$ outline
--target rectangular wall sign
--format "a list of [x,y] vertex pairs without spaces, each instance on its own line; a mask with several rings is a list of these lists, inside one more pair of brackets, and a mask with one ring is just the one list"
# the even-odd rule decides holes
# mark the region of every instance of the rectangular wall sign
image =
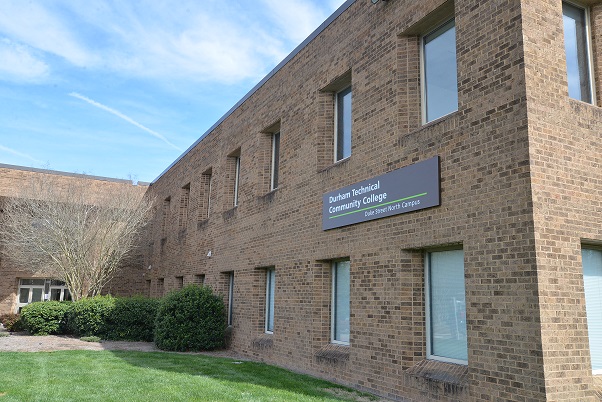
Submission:
[[413,164],[373,178],[327,193],[323,195],[323,230],[326,230],[427,208],[440,205],[440,180],[439,157],[437,156],[427,160]]

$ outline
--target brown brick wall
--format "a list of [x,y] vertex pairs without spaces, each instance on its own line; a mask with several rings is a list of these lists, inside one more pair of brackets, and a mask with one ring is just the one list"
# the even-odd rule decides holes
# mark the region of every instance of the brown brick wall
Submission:
[[[68,188],[70,182],[76,181],[89,189],[90,202],[95,202],[95,194],[107,192],[120,186],[132,186],[131,182],[124,180],[118,180],[77,174],[73,174],[5,165],[0,165],[0,211],[3,197],[22,197],[22,190],[30,186],[33,181],[39,180],[50,183],[54,186],[61,188]],[[33,272],[13,265],[6,257],[2,256],[0,260],[0,274],[2,279],[0,283],[0,314],[13,312],[16,306],[19,278],[51,278],[50,274],[43,272]],[[141,262],[143,261],[142,252],[138,252],[130,265],[124,268],[116,279],[106,287],[106,292],[116,295],[127,295],[144,292],[144,282],[141,275],[143,271]],[[138,185],[141,197],[147,190],[148,185]]]
[[[525,22],[525,59],[528,87],[529,141],[534,222],[536,234],[535,243],[543,357],[546,382],[546,394],[550,400],[592,400],[592,382],[580,252],[582,243],[602,241],[600,206],[602,175],[599,145],[602,138],[602,114],[600,108],[568,98],[561,20],[560,2],[544,1],[532,1],[530,8],[523,13]],[[599,72],[600,24],[600,5],[592,9],[592,23],[595,72]],[[596,77],[599,89],[600,75]]]
[[[420,107],[420,42],[413,28],[420,22],[438,19],[429,15],[442,1],[395,1],[372,5],[366,1],[356,2],[150,188],[161,199],[173,194],[186,183],[199,187],[204,170],[212,168],[214,198],[218,206],[201,226],[190,220],[185,244],[154,256],[152,276],[207,274],[206,283],[226,296],[223,271],[235,271],[233,348],[271,362],[397,398],[445,400],[545,400],[546,382],[540,332],[537,265],[531,191],[521,8],[519,1],[457,1],[455,5],[459,85],[459,111],[423,127]],[[321,194],[375,176],[436,155],[442,159],[441,207],[327,231],[321,231]],[[424,248],[461,243],[465,253],[469,361],[468,368],[435,362],[425,366]],[[351,346],[330,345],[331,260],[348,257],[351,262]],[[327,90],[350,71],[353,94],[352,157],[333,165],[333,96]],[[269,194],[265,181],[269,171],[269,143],[262,131],[279,120],[282,133],[280,187]],[[274,335],[265,335],[265,272],[260,267],[276,267],[275,324]],[[231,210],[229,155],[241,148],[240,206]],[[431,369],[449,376],[448,382],[437,382],[424,373]],[[178,242],[174,223],[168,231],[168,244]]]

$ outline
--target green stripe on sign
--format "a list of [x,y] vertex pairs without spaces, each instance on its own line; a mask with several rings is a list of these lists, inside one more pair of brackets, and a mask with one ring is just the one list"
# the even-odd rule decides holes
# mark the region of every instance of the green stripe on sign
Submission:
[[418,194],[411,196],[388,202],[369,207],[368,207],[354,211],[348,212],[333,216],[329,217],[329,219],[332,219],[340,217],[347,215],[353,214],[364,211],[391,204],[423,196],[427,195],[426,191],[425,193]]

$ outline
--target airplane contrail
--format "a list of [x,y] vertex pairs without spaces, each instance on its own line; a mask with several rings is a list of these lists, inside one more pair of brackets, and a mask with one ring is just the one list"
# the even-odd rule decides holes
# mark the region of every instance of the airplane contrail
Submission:
[[39,163],[43,163],[43,162],[29,155],[15,150],[4,146],[0,145],[0,151],[4,151],[20,157],[26,158],[34,162]]
[[71,92],[69,96],[82,100],[94,106],[110,113],[118,117],[143,130],[164,142],[170,146],[181,152],[183,150],[172,143],[166,138],[162,135],[148,128],[129,117],[122,113],[112,108],[95,101],[87,97],[75,92]]

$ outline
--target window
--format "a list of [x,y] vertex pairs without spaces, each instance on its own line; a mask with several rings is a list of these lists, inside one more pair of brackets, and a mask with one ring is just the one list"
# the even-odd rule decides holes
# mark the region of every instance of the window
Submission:
[[196,274],[198,275],[194,275],[193,283],[200,286],[203,286],[205,281],[205,275],[203,274]]
[[351,153],[351,132],[352,118],[351,114],[352,100],[352,90],[350,86],[336,93],[336,120],[335,157],[335,162],[350,157]]
[[274,325],[274,306],[275,284],[275,268],[270,269],[266,270],[266,316],[265,331],[268,333],[273,333]]
[[455,363],[467,364],[466,310],[465,305],[464,262],[464,254],[462,250],[450,250],[427,253],[425,271],[427,343],[427,358]]
[[280,132],[277,132],[272,135],[272,148],[271,171],[271,179],[270,190],[274,190],[278,187],[279,177],[279,172],[280,150]]
[[584,279],[585,297],[590,351],[593,375],[602,375],[602,249],[584,248],[582,252],[583,275]]
[[350,261],[339,261],[333,263],[332,270],[332,310],[331,314],[332,318],[332,343],[345,344],[349,344],[350,338]]
[[176,289],[181,289],[183,288],[184,280],[183,276],[178,276],[174,279],[176,279]]
[[148,279],[146,281],[146,295],[149,297],[151,297],[151,281],[152,280]]
[[227,155],[225,170],[225,180],[226,184],[224,188],[226,192],[226,198],[227,202],[223,203],[223,206],[228,210],[237,207],[239,203],[240,189],[241,161],[241,149],[239,148]]
[[67,286],[64,281],[51,279],[50,280],[46,280],[47,286],[49,283],[49,300],[56,301],[71,301],[72,299],[71,295]]
[[234,272],[229,272],[228,275],[228,281],[229,285],[228,292],[228,311],[227,320],[228,326],[232,326],[233,324],[233,307],[234,285]]
[[19,313],[23,307],[30,303],[44,301],[71,301],[72,299],[71,295],[65,282],[54,279],[42,279],[20,279],[19,282],[17,299],[16,312]]
[[187,221],[189,204],[190,192],[190,182],[181,189],[180,207],[179,222],[179,228],[182,229],[186,227]]
[[19,289],[17,301],[17,313],[19,313],[22,307],[30,303],[43,301],[44,297],[45,279],[21,279],[19,282]]
[[164,278],[159,278],[157,281],[157,293],[159,297],[162,297],[164,294]]
[[352,148],[352,70],[349,69],[333,79],[325,86],[320,89],[317,100],[319,109],[318,130],[316,141],[316,148],[318,160],[318,170],[320,171],[327,168],[335,163],[350,157]]
[[568,90],[570,97],[576,99],[589,103],[593,103],[592,94],[592,82],[590,74],[589,39],[587,19],[588,15],[585,9],[563,1],[562,7],[563,13],[563,22],[567,72]]
[[208,219],[211,207],[211,198],[212,176],[212,169],[209,169],[201,175],[201,188],[199,212],[199,220],[203,220]]
[[425,123],[432,121],[457,110],[458,103],[455,23],[453,19],[422,37],[423,85],[423,119]]
[[240,168],[240,156],[236,156],[235,159],[235,166],[234,187],[234,207],[238,206],[239,190]]
[[163,236],[165,236],[168,222],[170,207],[171,197],[167,197],[164,201],[163,203],[162,220],[162,232]]

